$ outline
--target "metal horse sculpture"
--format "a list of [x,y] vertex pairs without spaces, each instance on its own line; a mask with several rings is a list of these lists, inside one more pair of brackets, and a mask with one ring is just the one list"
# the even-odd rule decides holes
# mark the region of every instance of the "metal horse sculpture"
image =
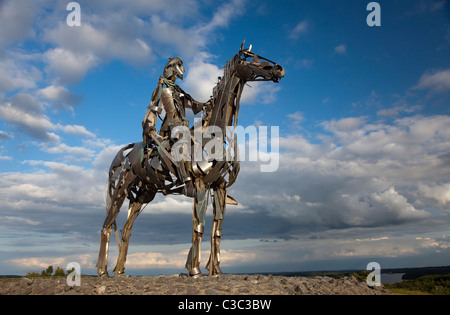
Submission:
[[[204,130],[209,126],[217,126],[223,131],[221,141],[223,145],[235,151],[223,153],[234,158],[194,161],[187,164],[194,184],[193,226],[192,244],[185,266],[188,270],[189,276],[200,276],[200,249],[205,223],[205,216],[209,195],[212,189],[213,221],[211,237],[211,253],[206,267],[209,271],[209,275],[217,275],[222,273],[220,269],[220,241],[222,234],[222,224],[224,217],[226,204],[238,204],[233,198],[227,195],[227,188],[234,183],[239,171],[239,159],[237,149],[237,138],[233,135],[238,119],[240,99],[245,84],[249,81],[272,81],[277,83],[284,75],[284,69],[274,62],[253,53],[250,48],[243,50],[243,43],[238,53],[225,64],[223,76],[214,88],[210,104],[198,122],[202,124]],[[146,203],[150,203],[158,192],[166,194],[181,194],[184,188],[175,175],[177,163],[170,155],[170,153],[156,140],[152,145],[137,143],[127,145],[118,152],[110,167],[107,194],[106,216],[101,233],[101,241],[97,265],[99,277],[108,275],[107,270],[108,251],[111,232],[115,231],[119,252],[117,263],[114,270],[116,277],[124,272],[132,225]],[[117,233],[116,218],[125,199],[129,199],[128,217],[122,231],[121,242]],[[200,145],[204,148],[208,143],[208,138],[202,138],[202,144],[195,143],[192,135],[192,147]],[[190,129],[194,135],[194,127]]]

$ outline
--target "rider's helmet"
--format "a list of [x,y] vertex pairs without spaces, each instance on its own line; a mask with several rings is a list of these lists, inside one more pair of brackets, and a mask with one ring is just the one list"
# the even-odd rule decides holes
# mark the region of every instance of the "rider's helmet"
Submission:
[[182,80],[183,80],[183,75],[185,71],[182,60],[180,57],[176,57],[172,58],[169,58],[169,61],[166,65],[163,72],[163,76],[167,79],[172,79],[173,75],[174,75]]

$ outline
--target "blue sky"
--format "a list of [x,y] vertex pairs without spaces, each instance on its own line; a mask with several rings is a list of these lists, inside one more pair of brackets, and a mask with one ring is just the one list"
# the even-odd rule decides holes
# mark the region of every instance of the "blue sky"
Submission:
[[[450,251],[450,3],[445,0],[413,0],[378,1],[381,8],[381,27],[369,27],[366,22],[368,1],[230,1],[186,0],[78,1],[81,8],[81,26],[69,27],[66,22],[68,1],[42,0],[3,0],[0,7],[0,274],[23,274],[29,271],[38,271],[49,265],[65,267],[70,261],[79,262],[83,273],[94,273],[101,226],[105,216],[104,204],[107,170],[114,155],[122,145],[141,140],[141,122],[158,79],[169,57],[181,56],[186,68],[185,80],[177,82],[198,101],[206,101],[224,65],[238,50],[243,39],[257,53],[282,65],[287,72],[280,84],[251,82],[244,92],[239,121],[242,126],[279,126],[280,164],[276,173],[260,173],[260,161],[243,163],[238,180],[228,193],[238,200],[240,206],[228,207],[223,227],[222,264],[224,272],[266,272],[308,270],[364,269],[370,261],[380,262],[381,268],[449,265]],[[158,196],[138,218],[133,229],[127,271],[132,274],[178,273],[183,271],[192,227],[192,203],[188,198]],[[207,232],[203,244],[205,265],[209,247]],[[113,241],[110,265],[112,270],[116,253]]]

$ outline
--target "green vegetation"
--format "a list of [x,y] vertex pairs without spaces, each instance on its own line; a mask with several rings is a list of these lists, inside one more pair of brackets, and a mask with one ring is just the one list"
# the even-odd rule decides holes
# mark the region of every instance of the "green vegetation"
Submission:
[[364,282],[366,281],[368,276],[371,272],[372,271],[363,270],[365,271],[358,272],[360,273],[354,272],[349,275],[352,276],[356,278],[359,282]]
[[[24,276],[28,278],[47,277],[65,277],[66,275],[65,271],[62,268],[58,267],[57,267],[55,271],[54,271],[53,267],[54,266],[48,266],[47,269],[41,271],[41,273],[35,272],[29,272]],[[54,274],[53,275],[53,270],[54,272]]]
[[391,285],[385,284],[385,287],[389,289],[396,294],[421,294],[444,295],[450,295],[450,273],[445,275],[430,275],[418,277],[417,279],[404,281],[397,283]]

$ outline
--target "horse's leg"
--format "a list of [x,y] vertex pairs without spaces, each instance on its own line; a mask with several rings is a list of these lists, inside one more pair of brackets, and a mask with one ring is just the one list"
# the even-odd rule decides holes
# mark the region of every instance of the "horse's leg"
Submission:
[[115,200],[111,207],[105,220],[103,226],[101,233],[101,237],[99,255],[98,260],[96,265],[98,274],[100,276],[108,276],[107,269],[108,256],[110,236],[113,229],[116,230],[115,224],[115,220],[119,212],[125,198],[124,196],[120,196],[117,200]]
[[203,233],[204,233],[205,217],[207,206],[207,192],[206,187],[200,179],[195,179],[195,188],[196,192],[194,200],[193,215],[193,227],[192,246],[189,252],[185,267],[188,269],[189,276],[197,276],[201,275],[200,267],[201,255],[201,244]]
[[107,264],[109,245],[110,236],[112,229],[112,227],[108,228],[109,229],[104,228],[102,229],[100,241],[100,247],[98,260],[96,265],[98,274],[98,276],[102,277],[103,276],[108,276],[107,269]]
[[135,220],[139,214],[142,204],[136,201],[131,202],[128,210],[128,215],[127,220],[122,231],[121,243],[116,265],[114,269],[115,276],[119,276],[124,274],[126,260],[128,249],[129,241],[131,234],[131,229],[133,224]]
[[115,269],[114,267],[115,276],[119,276],[124,274],[125,266],[131,234],[131,230],[135,220],[138,216],[142,207],[143,203],[148,203],[152,201],[156,193],[156,191],[147,192],[147,191],[144,198],[137,198],[132,203],[130,200],[130,205],[128,211],[128,215],[127,220],[124,226],[122,233],[121,243],[118,257]]
[[[101,233],[100,247],[98,260],[96,265],[98,274],[100,276],[108,276],[107,268],[109,245],[110,235],[113,229],[115,230],[115,220],[119,212],[122,205],[127,194],[127,190],[131,179],[128,172],[124,172],[121,176],[117,185],[113,192],[112,196],[108,195],[111,203],[107,205],[107,215],[105,219]],[[108,194],[112,193],[108,188]]]
[[214,215],[213,224],[211,235],[211,251],[209,259],[206,267],[209,271],[210,276],[222,274],[222,272],[219,266],[220,264],[220,242],[222,234],[222,224],[225,213],[226,201],[226,196],[227,192],[225,186],[225,182],[218,188],[214,188],[213,209],[214,210],[213,215]]
[[[96,265],[98,274],[100,276],[108,276],[107,269],[107,265],[109,246],[110,236],[113,229],[115,229],[115,219],[117,216],[124,199],[122,197],[120,205],[111,207],[118,210],[110,210],[105,221],[101,232],[100,247],[98,260]],[[110,213],[115,213],[112,217]]]

